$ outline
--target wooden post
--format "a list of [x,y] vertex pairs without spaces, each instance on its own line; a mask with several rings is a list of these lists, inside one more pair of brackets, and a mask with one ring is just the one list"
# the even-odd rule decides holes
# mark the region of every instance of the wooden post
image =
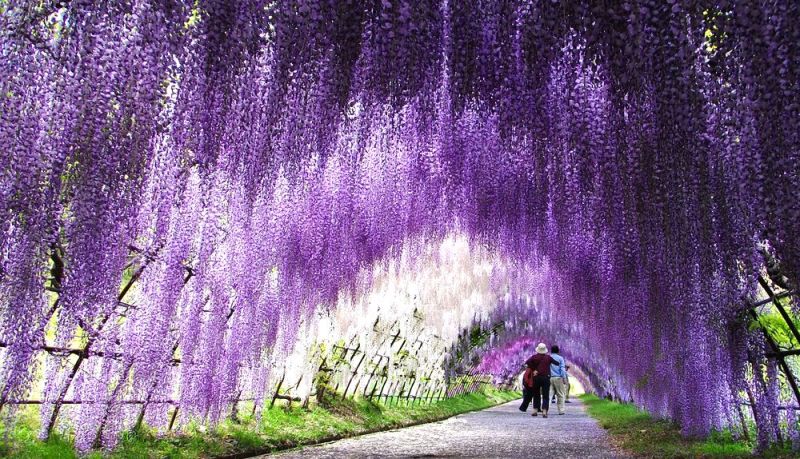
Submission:
[[426,390],[428,390],[430,393],[431,377],[433,373],[433,368],[431,368],[428,373],[426,377],[426,381],[427,381],[424,386]]
[[[90,337],[76,361],[73,365],[65,381],[62,389],[57,396],[52,413],[45,429],[45,437],[49,438],[56,424],[61,407],[75,377],[82,364],[89,357],[89,350],[95,341],[95,337]],[[117,296],[117,301],[122,302],[133,285],[141,276],[144,270],[154,258],[148,256],[145,261],[135,272]],[[111,313],[101,319],[97,327],[98,334],[113,316]],[[184,280],[184,286],[192,276],[191,270]],[[0,409],[5,401],[6,400],[0,400]]]
[[[304,377],[305,376],[301,374],[301,375],[298,381],[290,390],[295,390],[298,388],[302,381]],[[292,402],[296,400],[290,396],[292,395],[287,395],[286,401],[287,400],[288,402],[288,408],[291,408],[292,404]]]
[[760,274],[758,280],[758,281],[769,297],[787,324],[795,339],[800,343],[800,334],[792,319],[785,310],[773,291],[769,286],[766,280]]
[[429,381],[428,387],[424,397],[425,398],[425,402],[428,404],[432,403],[432,397],[435,391],[435,384],[433,381]]
[[180,406],[176,405],[171,416],[168,427],[168,431],[171,431],[173,427],[178,413],[179,407]]
[[416,378],[412,379],[408,378],[411,379],[411,385],[408,390],[408,392],[405,398],[406,400],[406,405],[407,407],[410,403],[412,395],[412,393],[417,382]]
[[360,367],[366,356],[366,354],[362,352],[362,354],[361,358],[353,371],[353,373],[347,385],[346,386],[344,391],[342,395],[342,399],[346,398],[347,394],[352,383],[358,374],[358,371]]
[[240,400],[242,392],[243,391],[239,390],[235,399],[234,399],[232,404],[231,419],[232,420],[236,422],[239,422],[238,415],[238,404]]
[[[337,372],[342,360],[346,359],[347,357],[348,348],[334,345],[334,350],[340,351],[341,355],[341,359],[337,360],[333,366],[333,373]],[[337,392],[341,383],[342,382],[337,380],[336,384],[333,389],[333,392]],[[349,360],[348,363],[349,365]]]
[[442,389],[442,381],[440,381],[435,384],[431,396],[431,403],[434,403],[440,401],[441,397]]
[[[363,395],[367,397],[367,392],[369,392],[370,383],[371,383],[375,375],[375,369],[373,369],[368,378],[364,387]],[[373,386],[373,391],[375,390],[375,386],[377,386],[377,380]]]
[[270,405],[271,409],[274,405],[276,400],[279,394],[280,389],[284,381],[285,377],[285,369],[282,375],[281,379],[280,379],[273,396]]
[[382,377],[380,375],[378,379],[377,379],[373,385],[372,389],[369,393],[369,394],[364,393],[368,400],[372,400],[373,399],[378,388],[378,386],[379,382]]
[[467,375],[462,375],[462,376],[458,384],[458,388],[457,391],[456,396],[462,395],[466,389],[467,385],[467,382],[469,378]]
[[383,370],[382,375],[384,379],[380,389],[379,394],[378,401],[380,401],[380,397],[384,394],[384,389],[389,380],[388,373],[388,361],[387,363]]
[[405,386],[405,382],[403,382],[401,387],[397,390],[400,385],[400,381],[399,381],[395,383],[394,387],[394,391],[393,391],[395,395],[392,395],[393,401],[396,406],[403,392]]
[[415,396],[414,404],[419,405],[423,403],[426,397],[428,384],[427,382],[423,382],[425,383],[421,383],[419,387]]
[[472,380],[470,385],[467,391],[468,394],[471,393],[475,392],[480,385],[483,381],[476,377],[475,376],[471,376]]
[[[64,265],[60,246],[55,243],[51,245],[51,258],[53,265],[51,272],[50,287],[45,287],[45,290],[54,292],[59,295],[55,300],[45,316],[48,319],[43,322],[43,328],[46,328],[48,323],[55,313],[60,303],[60,292],[64,271],[63,272]],[[5,389],[0,394],[0,412],[7,402],[5,394]],[[0,343],[0,347],[7,347],[9,343]]]
[[[151,389],[148,393],[137,418],[137,421],[135,425],[135,429],[139,429],[142,425],[148,404],[150,401],[154,390],[156,386],[156,383],[153,383],[153,387]],[[104,423],[100,426],[101,430],[102,430]]]
[[[109,403],[106,407],[106,410],[101,421],[93,443],[96,448],[100,447],[102,439],[102,435],[104,428],[113,408],[113,404],[123,385],[124,386],[130,372],[132,366],[132,362],[128,362],[124,371],[123,372],[123,376],[111,394]],[[146,406],[146,402],[142,405]],[[143,411],[141,416],[143,419]],[[53,420],[51,419],[51,424]]]
[[[746,441],[749,442],[750,440],[749,429],[743,412],[740,403],[735,403],[740,423],[741,423],[743,435]],[[737,398],[739,397],[734,397]]]
[[[800,404],[800,389],[797,384],[796,380],[790,368],[781,354],[779,346],[775,342],[766,329],[761,328],[768,344],[779,365],[780,365],[783,370],[787,380],[794,394],[796,402]],[[750,308],[749,311],[751,317],[760,323],[758,314],[756,313],[754,309]]]

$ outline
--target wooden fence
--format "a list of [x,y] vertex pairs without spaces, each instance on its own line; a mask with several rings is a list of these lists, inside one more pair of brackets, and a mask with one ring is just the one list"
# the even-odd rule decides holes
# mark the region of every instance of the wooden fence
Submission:
[[[279,399],[289,405],[296,403],[308,406],[311,398],[319,395],[313,390],[303,396],[299,390],[303,382],[311,381],[316,385],[322,379],[330,381],[332,396],[346,398],[361,397],[388,405],[430,403],[477,390],[490,382],[487,378],[469,374],[456,378],[445,378],[441,370],[445,352],[443,340],[423,329],[421,317],[415,314],[410,325],[404,324],[410,333],[402,333],[401,323],[383,324],[378,319],[373,328],[369,347],[353,338],[348,345],[337,344],[327,349],[320,349],[312,355],[317,370],[310,374],[301,374],[297,381],[288,381],[286,369],[272,380],[276,381],[263,401],[273,407]],[[79,347],[62,347],[43,344],[33,349],[55,358],[70,359],[65,380],[55,397],[46,400],[34,399],[0,399],[0,411],[7,405],[52,405],[52,413],[44,430],[46,437],[52,436],[63,406],[102,403],[107,405],[106,414],[98,430],[95,443],[99,443],[107,419],[116,405],[141,405],[136,422],[137,427],[142,424],[149,406],[168,404],[172,406],[167,429],[172,431],[181,405],[177,400],[156,398],[153,393],[155,387],[144,397],[137,399],[124,399],[125,384],[117,384],[108,400],[76,400],[67,398],[73,383],[87,360],[93,358],[122,360],[122,353],[95,350],[96,338],[111,321],[121,318],[138,306],[125,302],[132,288],[144,271],[156,258],[158,249],[150,253],[131,246],[132,256],[126,268],[131,274],[117,295],[117,305],[111,313],[97,319],[94,335]],[[57,248],[52,251],[52,272],[46,289],[56,296],[45,317],[50,318],[57,314],[63,270],[60,252]],[[239,397],[229,400],[231,417],[237,417],[240,402],[255,402],[253,397],[243,397],[240,392]],[[119,381],[126,380],[135,370],[131,364],[125,364]],[[193,268],[186,266],[183,284],[189,283],[195,274]],[[177,366],[183,362],[178,358],[173,358],[170,365]],[[9,343],[0,342],[0,348],[8,347]],[[173,347],[173,356],[178,346],[177,341]]]

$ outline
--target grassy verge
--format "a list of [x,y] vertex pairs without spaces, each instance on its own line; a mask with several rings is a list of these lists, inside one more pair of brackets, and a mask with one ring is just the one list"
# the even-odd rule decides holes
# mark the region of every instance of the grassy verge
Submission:
[[[687,439],[680,434],[680,427],[670,421],[657,419],[633,405],[608,401],[586,393],[580,397],[586,406],[588,413],[599,421],[600,425],[608,431],[614,444],[627,452],[639,457],[678,458],[715,458],[754,457],[752,452],[753,444],[733,438],[729,432],[718,432],[705,439]],[[759,457],[783,458],[796,457],[788,450],[776,450],[769,450]]]
[[[116,449],[110,452],[94,452],[88,456],[93,459],[108,458],[168,458],[243,457],[377,431],[443,419],[453,415],[485,408],[518,398],[518,393],[489,389],[483,392],[460,396],[429,405],[387,406],[363,400],[326,399],[325,407],[315,406],[310,409],[277,407],[267,410],[260,421],[246,417],[237,422],[226,421],[214,429],[207,431],[201,427],[189,427],[184,434],[159,435],[148,429],[125,433]],[[27,411],[10,430],[0,425],[0,457],[48,459],[77,458],[71,441],[67,437],[57,436],[46,442],[37,441],[38,422],[34,411]]]

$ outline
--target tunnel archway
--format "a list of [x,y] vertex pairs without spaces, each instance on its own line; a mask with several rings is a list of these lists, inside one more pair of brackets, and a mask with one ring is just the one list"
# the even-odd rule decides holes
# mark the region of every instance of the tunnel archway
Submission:
[[[101,4],[20,2],[3,6],[0,18],[0,144],[0,345],[0,408],[10,410],[39,393],[45,437],[55,428],[68,401],[79,402],[71,414],[80,449],[116,442],[118,429],[143,420],[165,426],[191,417],[213,424],[226,415],[241,392],[262,402],[273,356],[286,354],[299,340],[300,324],[316,310],[369,287],[375,264],[423,259],[426,248],[457,232],[504,261],[501,280],[536,300],[536,307],[497,303],[491,314],[512,325],[530,316],[546,324],[575,324],[554,338],[592,344],[583,367],[614,382],[617,395],[678,421],[688,435],[704,435],[753,417],[763,447],[796,433],[798,334],[796,289],[800,273],[800,115],[800,10],[796,2],[656,1],[605,2],[309,1],[142,1]],[[700,394],[691,407],[682,402],[686,393]],[[653,383],[666,378],[682,381],[678,387]]]

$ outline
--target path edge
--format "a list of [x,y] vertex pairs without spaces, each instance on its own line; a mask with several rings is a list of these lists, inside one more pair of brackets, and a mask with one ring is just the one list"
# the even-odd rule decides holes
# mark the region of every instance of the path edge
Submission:
[[269,448],[259,448],[252,450],[229,455],[215,456],[216,459],[245,459],[303,448],[310,446],[317,446],[345,439],[355,438],[371,434],[439,422],[458,416],[472,412],[481,411],[514,402],[521,399],[519,398],[497,403],[481,408],[477,408],[432,419],[420,420],[398,425],[368,429],[361,432],[349,434],[338,434],[318,439],[292,445],[288,445]]

